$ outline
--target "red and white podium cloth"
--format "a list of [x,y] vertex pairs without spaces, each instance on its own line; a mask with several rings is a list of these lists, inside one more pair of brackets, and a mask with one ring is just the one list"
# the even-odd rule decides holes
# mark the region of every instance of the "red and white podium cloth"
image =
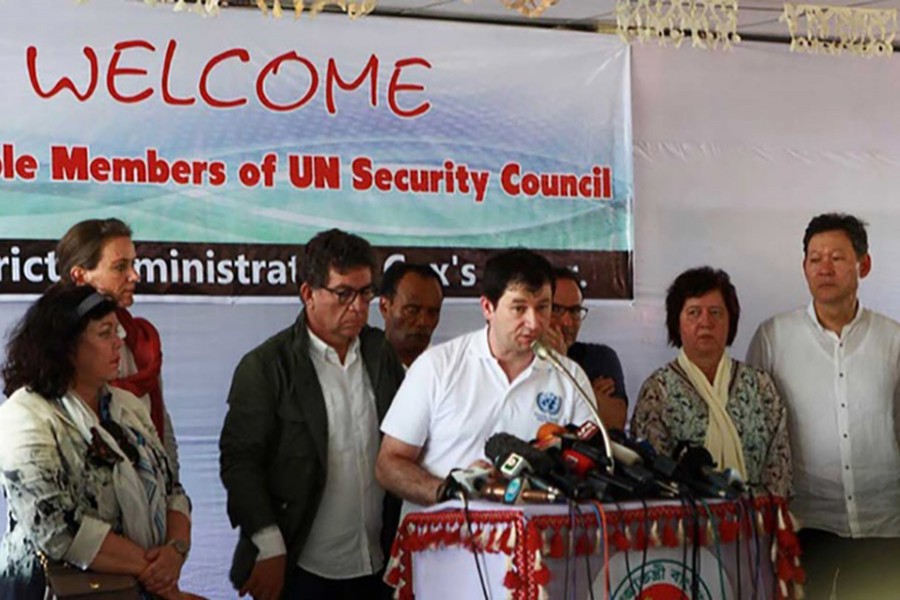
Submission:
[[551,599],[676,600],[787,599],[802,598],[803,573],[799,560],[799,547],[784,499],[760,497],[754,501],[697,503],[696,509],[671,501],[610,504],[584,503],[571,510],[567,505],[534,505],[510,506],[480,501],[470,502],[468,524],[461,503],[455,500],[405,517],[394,542],[385,578],[395,589],[398,600],[474,600],[485,597],[482,581],[491,599],[536,600]]

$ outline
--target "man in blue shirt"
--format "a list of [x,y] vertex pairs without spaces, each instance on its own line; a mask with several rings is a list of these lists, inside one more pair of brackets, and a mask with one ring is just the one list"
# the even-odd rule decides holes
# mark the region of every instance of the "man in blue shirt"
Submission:
[[571,358],[584,370],[591,382],[597,402],[598,411],[605,425],[609,428],[623,429],[626,421],[628,404],[622,367],[616,352],[607,345],[576,342],[582,323],[588,312],[587,308],[583,306],[583,297],[578,276],[569,268],[557,268],[553,271],[554,289],[551,324],[544,336],[544,341],[558,352]]

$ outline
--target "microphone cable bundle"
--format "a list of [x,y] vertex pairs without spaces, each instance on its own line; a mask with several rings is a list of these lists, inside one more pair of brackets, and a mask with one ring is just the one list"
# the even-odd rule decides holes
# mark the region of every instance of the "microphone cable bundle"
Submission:
[[[681,590],[691,598],[700,598],[701,550],[705,541],[715,547],[721,584],[726,580],[714,515],[706,499],[722,499],[738,502],[742,514],[754,512],[752,500],[745,505],[746,490],[742,481],[728,470],[716,471],[711,455],[704,447],[682,443],[671,458],[660,454],[646,441],[635,440],[616,430],[609,432],[612,443],[630,450],[627,463],[604,455],[597,438],[596,424],[590,422],[579,426],[562,427],[546,423],[531,443],[506,433],[495,433],[485,444],[485,454],[496,468],[496,480],[480,489],[488,491],[481,498],[507,504],[569,502],[570,513],[579,502],[613,503],[618,507],[623,501],[640,501],[648,516],[647,499],[674,499],[680,501],[690,530],[683,544]],[[749,527],[757,552],[747,548],[747,557],[756,554],[755,564],[750,565],[754,584],[760,580],[760,546],[756,527]],[[642,546],[641,575],[636,582],[629,576],[628,582],[636,598],[643,592],[648,543]],[[626,570],[633,574],[629,557],[625,554]],[[745,530],[743,515],[736,527]],[[605,467],[610,461],[615,464],[614,470]],[[649,524],[645,521],[643,530],[649,534]],[[742,566],[737,562],[738,578]],[[736,553],[736,561],[740,560],[741,553]]]
[[[647,499],[675,499],[681,503],[689,535],[681,535],[683,573],[680,580],[683,593],[692,598],[700,598],[701,548],[708,544],[715,548],[721,586],[725,581],[721,551],[723,541],[718,534],[715,514],[706,499],[725,499],[737,502],[739,519],[732,527],[745,532],[746,553],[739,547],[735,554],[738,582],[740,586],[742,556],[746,557],[754,591],[750,598],[756,598],[760,586],[762,554],[753,499],[749,496],[742,481],[729,471],[716,471],[711,455],[702,447],[684,443],[678,445],[673,457],[658,454],[648,442],[632,439],[619,430],[608,433],[613,444],[628,449],[627,462],[604,455],[596,424],[590,422],[577,426],[542,425],[534,440],[526,441],[507,433],[495,433],[485,443],[485,453],[495,469],[477,468],[453,470],[442,487],[443,499],[463,498],[468,528],[468,501],[475,498],[511,505],[530,503],[568,503],[570,516],[569,549],[573,548],[571,539],[576,510],[580,515],[579,503],[588,502],[598,513],[598,526],[603,526],[604,565],[608,565],[607,529],[601,503],[614,503],[618,509],[623,501],[639,501],[644,508],[643,536],[648,536],[651,528]],[[634,549],[642,549],[640,574],[636,577],[627,552],[625,558],[629,586],[636,598],[642,593],[649,541],[645,538],[643,543],[635,542]],[[569,556],[565,553],[566,590],[578,569],[569,569]],[[483,593],[488,597],[487,587],[482,579]],[[590,559],[586,555],[586,564],[590,574]],[[477,564],[477,549],[472,545]],[[479,578],[483,577],[479,563]]]

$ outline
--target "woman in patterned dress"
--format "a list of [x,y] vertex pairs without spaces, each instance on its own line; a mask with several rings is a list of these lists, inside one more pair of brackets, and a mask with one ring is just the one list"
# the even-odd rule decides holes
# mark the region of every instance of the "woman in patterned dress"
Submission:
[[178,584],[190,537],[190,512],[188,499],[174,482],[167,453],[157,434],[147,408],[132,393],[106,385],[117,377],[122,346],[114,299],[87,286],[55,285],[33,304],[12,333],[2,373],[8,398],[0,407],[0,478],[8,503],[9,527],[0,544],[0,598],[11,600],[44,598],[45,583],[38,555],[97,572],[133,574],[147,592],[169,600],[181,600]]
[[647,439],[660,453],[670,454],[680,442],[703,446],[709,450],[720,469],[729,468],[738,473],[756,491],[788,497],[791,489],[791,461],[785,409],[770,375],[728,356],[727,349],[736,336],[740,310],[736,292],[727,273],[706,266],[682,272],[668,289],[666,303],[668,337],[671,345],[681,350],[676,358],[650,375],[642,385],[631,422],[631,434]]

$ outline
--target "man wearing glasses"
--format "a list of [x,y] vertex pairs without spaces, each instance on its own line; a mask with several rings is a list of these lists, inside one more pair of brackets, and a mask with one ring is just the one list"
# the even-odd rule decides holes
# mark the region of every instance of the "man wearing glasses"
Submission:
[[241,531],[229,576],[242,597],[247,592],[256,600],[387,598],[388,589],[379,578],[386,561],[382,541],[390,542],[400,506],[374,482],[374,467],[380,443],[379,426],[403,377],[403,368],[381,331],[367,326],[369,305],[376,293],[373,278],[375,263],[370,245],[362,238],[334,229],[317,234],[305,247],[300,266],[300,296],[304,306],[295,323],[244,356],[235,371],[228,399],[229,406],[220,440],[222,480],[227,492],[229,518]]
[[555,289],[553,299],[551,323],[544,336],[544,342],[558,352],[571,358],[584,370],[591,382],[597,402],[598,411],[607,428],[623,429],[627,416],[627,398],[622,367],[616,352],[608,346],[600,344],[590,344],[576,341],[582,324],[588,313],[588,309],[582,305],[583,297],[577,275],[569,268],[556,268],[553,272]]

